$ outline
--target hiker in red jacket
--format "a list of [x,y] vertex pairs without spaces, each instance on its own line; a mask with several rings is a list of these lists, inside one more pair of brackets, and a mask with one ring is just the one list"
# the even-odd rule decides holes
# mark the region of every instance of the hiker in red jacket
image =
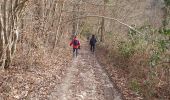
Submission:
[[80,42],[77,40],[76,35],[73,40],[70,42],[70,46],[74,45],[73,46],[73,57],[76,52],[76,58],[78,54],[78,49],[80,49]]

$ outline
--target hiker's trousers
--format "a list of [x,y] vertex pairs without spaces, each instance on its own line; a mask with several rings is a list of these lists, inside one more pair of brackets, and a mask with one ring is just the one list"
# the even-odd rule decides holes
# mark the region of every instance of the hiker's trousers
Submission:
[[94,52],[95,50],[95,45],[91,45],[91,51]]
[[76,56],[77,58],[78,52],[78,48],[73,48],[73,56]]

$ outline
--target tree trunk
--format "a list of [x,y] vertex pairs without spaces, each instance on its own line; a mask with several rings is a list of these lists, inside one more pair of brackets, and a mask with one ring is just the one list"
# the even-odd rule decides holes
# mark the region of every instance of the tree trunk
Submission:
[[[101,34],[100,41],[103,42],[104,40],[105,27],[104,25],[105,23],[105,18],[103,17],[101,21]],[[104,0],[104,4],[103,13],[102,11],[103,16],[105,16],[106,4],[106,2],[108,1]]]
[[2,0],[4,1],[0,1],[2,8],[0,11],[1,16],[0,17],[0,64],[1,68],[5,68],[5,69],[9,67],[11,63],[13,57],[16,49],[16,45],[18,38],[18,22],[20,21],[19,19],[19,15],[24,6],[23,6],[27,0]]
[[[77,35],[75,34],[76,30],[76,20],[73,20],[72,28],[73,26],[72,33],[73,35]],[[76,5],[73,5],[73,19],[77,18],[76,17],[76,10],[75,12],[76,8]]]
[[104,26],[105,20],[106,19],[102,18],[101,25],[101,36],[100,41],[103,42],[105,40],[103,38],[105,37],[103,36],[104,34],[104,30],[105,30]]
[[53,50],[56,46],[59,38],[62,34],[61,32],[59,35],[59,33],[61,29],[61,25],[63,14],[63,12],[65,0],[63,1],[61,1],[61,5],[60,10],[58,22],[57,30],[55,38],[55,42],[53,48]]

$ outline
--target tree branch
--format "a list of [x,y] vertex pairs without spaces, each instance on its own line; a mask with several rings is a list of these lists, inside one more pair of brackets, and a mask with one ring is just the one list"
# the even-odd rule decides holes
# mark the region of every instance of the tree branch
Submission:
[[111,17],[102,16],[98,15],[86,15],[88,16],[84,16],[71,19],[67,21],[60,23],[62,24],[67,23],[73,21],[77,19],[82,19],[86,18],[91,17],[103,18],[113,20],[123,25],[136,32],[140,34],[144,34],[143,33],[137,30],[133,27],[115,18]]

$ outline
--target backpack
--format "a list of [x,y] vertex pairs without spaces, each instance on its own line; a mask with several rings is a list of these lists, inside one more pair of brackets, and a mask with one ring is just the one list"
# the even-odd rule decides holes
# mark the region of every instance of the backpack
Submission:
[[76,46],[78,45],[78,40],[73,40],[73,45]]
[[91,45],[95,45],[96,41],[96,39],[95,38],[91,38],[90,43]]

